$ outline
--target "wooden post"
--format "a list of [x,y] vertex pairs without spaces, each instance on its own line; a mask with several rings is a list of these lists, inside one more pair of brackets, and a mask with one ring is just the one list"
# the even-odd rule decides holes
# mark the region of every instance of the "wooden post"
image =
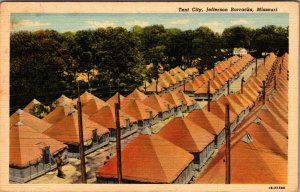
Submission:
[[157,77],[156,84],[156,94],[158,94],[158,79]]
[[120,93],[118,91],[117,95],[117,99],[118,109],[121,109],[120,97]]
[[115,103],[115,110],[116,126],[116,144],[117,160],[117,168],[118,182],[119,184],[122,183],[122,167],[121,150],[121,132],[120,127],[119,110],[119,104],[117,103]]
[[145,94],[147,91],[146,82],[145,80],[144,86]]
[[241,82],[241,94],[243,94],[243,84],[245,81],[244,82],[244,77],[242,77]]
[[117,98],[118,104],[118,109],[121,109],[120,96],[120,88],[119,83],[120,85],[120,80],[119,79],[117,80],[118,86]]
[[267,82],[263,81],[263,88],[262,92],[263,106],[265,104],[265,100],[266,90],[266,83]]
[[228,80],[227,83],[227,93],[229,96],[230,92],[230,80]]
[[230,126],[230,118],[229,105],[228,102],[225,106],[225,129],[226,145],[226,184],[230,184],[230,175],[231,177],[230,170],[231,167],[230,162],[230,144],[230,133],[231,135]]
[[183,90],[185,93],[185,78],[183,81]]
[[276,82],[277,84],[276,79],[276,73],[274,76],[274,90],[276,90],[276,85],[277,87]]
[[78,97],[77,104],[78,114],[78,118],[79,136],[79,148],[81,164],[81,182],[83,183],[87,183],[86,176],[85,158],[84,145],[83,131],[82,114],[82,109],[80,97],[79,83],[78,85]]
[[208,110],[210,113],[210,81],[208,81],[207,93],[208,97]]
[[255,72],[255,76],[257,76],[258,68],[258,62],[256,57],[256,59]]

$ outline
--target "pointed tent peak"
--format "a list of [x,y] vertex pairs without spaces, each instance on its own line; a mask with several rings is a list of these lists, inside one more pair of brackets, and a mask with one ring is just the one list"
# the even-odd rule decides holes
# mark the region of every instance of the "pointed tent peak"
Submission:
[[162,112],[169,111],[172,107],[173,109],[173,105],[171,104],[167,101],[163,99],[163,98],[156,94],[151,94],[153,95],[149,95],[143,102],[143,104],[144,104],[158,111],[158,112]]
[[18,109],[16,112],[17,115],[20,115],[24,113],[25,112],[21,109]]
[[138,100],[132,100],[128,102],[127,102],[125,106],[123,108],[122,106],[122,111],[138,120],[150,119],[151,112],[154,118],[158,113],[158,111],[148,106],[147,106],[140,101]]
[[137,89],[136,88],[133,92],[128,95],[125,99],[129,99],[133,97],[134,97],[138,100],[142,101],[148,97],[143,93]]
[[51,124],[33,115],[28,112],[20,110],[19,110],[10,116],[10,126],[13,126],[16,122],[21,121],[26,125],[40,132],[41,132],[47,128],[51,126]]
[[31,102],[34,104],[40,104],[40,102],[34,98]]
[[184,104],[188,106],[190,106],[196,103],[196,100],[193,98],[192,98],[186,94],[182,91],[180,91],[176,94],[177,96],[183,103]]
[[193,122],[190,119],[181,117],[175,117],[170,121],[162,128],[158,134],[158,135],[163,137],[178,146],[188,151],[189,152],[200,152],[210,143],[214,140],[214,135],[210,133]]
[[56,107],[60,104],[65,102],[66,103],[69,105],[73,105],[74,101],[74,100],[71,99],[64,95],[61,95],[60,97],[55,100],[52,104],[53,105]]
[[106,101],[107,103],[113,106],[114,104],[118,102],[118,93],[120,96],[120,101],[122,101],[125,97],[118,92],[117,91],[114,95],[107,100]]
[[176,107],[183,105],[181,104],[183,103],[179,101],[181,100],[174,94],[176,93],[170,92],[163,94],[162,97],[164,99],[175,106]]
[[87,91],[85,91],[81,96],[80,94],[80,99],[82,104],[84,104],[88,102],[90,100],[94,98],[95,99],[100,100],[102,100],[98,98],[94,95]]

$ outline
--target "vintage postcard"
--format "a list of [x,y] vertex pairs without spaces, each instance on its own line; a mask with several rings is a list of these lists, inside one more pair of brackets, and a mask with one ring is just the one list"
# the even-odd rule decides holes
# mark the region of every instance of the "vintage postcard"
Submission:
[[7,2],[0,4],[1,23],[0,76],[0,151],[1,155],[0,170],[0,191],[298,191],[298,108],[299,14],[299,3],[291,2],[71,2]]

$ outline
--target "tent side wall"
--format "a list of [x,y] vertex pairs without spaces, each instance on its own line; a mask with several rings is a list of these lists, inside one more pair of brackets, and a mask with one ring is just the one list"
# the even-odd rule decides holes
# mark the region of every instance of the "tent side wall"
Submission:
[[58,154],[62,154],[62,158],[64,162],[64,163],[68,163],[67,154],[67,149],[65,149],[60,152],[56,154],[52,157],[50,157],[50,162],[47,164],[44,163],[43,159],[42,159],[34,164],[30,164],[30,162],[29,161],[29,166],[22,168],[14,167],[10,166],[9,169],[9,180],[15,182],[20,183],[24,183],[29,181],[46,173],[56,168],[57,166],[55,159],[57,158]]
[[[106,133],[101,136],[99,136],[97,141],[92,141],[90,145],[86,146],[85,147],[85,153],[86,155],[95,151],[98,149],[103,147],[109,144],[109,133],[110,132]],[[77,145],[72,145],[68,144],[69,149],[68,153],[68,157],[71,158],[79,158],[80,156],[79,150],[79,146]]]

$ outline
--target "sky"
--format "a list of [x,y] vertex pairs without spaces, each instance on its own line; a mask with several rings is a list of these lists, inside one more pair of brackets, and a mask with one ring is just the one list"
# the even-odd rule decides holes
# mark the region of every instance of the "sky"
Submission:
[[284,27],[288,27],[288,21],[289,17],[288,13],[208,13],[130,13],[13,13],[11,16],[11,28],[13,32],[23,30],[34,31],[42,29],[52,29],[60,32],[75,31],[87,29],[95,29],[101,27],[115,27],[119,26],[124,27],[130,30],[135,24],[143,27],[155,24],[161,24],[165,26],[165,28],[178,28],[182,30],[195,29],[201,26],[207,26],[216,32],[222,33],[225,28],[236,25],[242,25],[253,28],[260,28],[266,25],[275,25]]

